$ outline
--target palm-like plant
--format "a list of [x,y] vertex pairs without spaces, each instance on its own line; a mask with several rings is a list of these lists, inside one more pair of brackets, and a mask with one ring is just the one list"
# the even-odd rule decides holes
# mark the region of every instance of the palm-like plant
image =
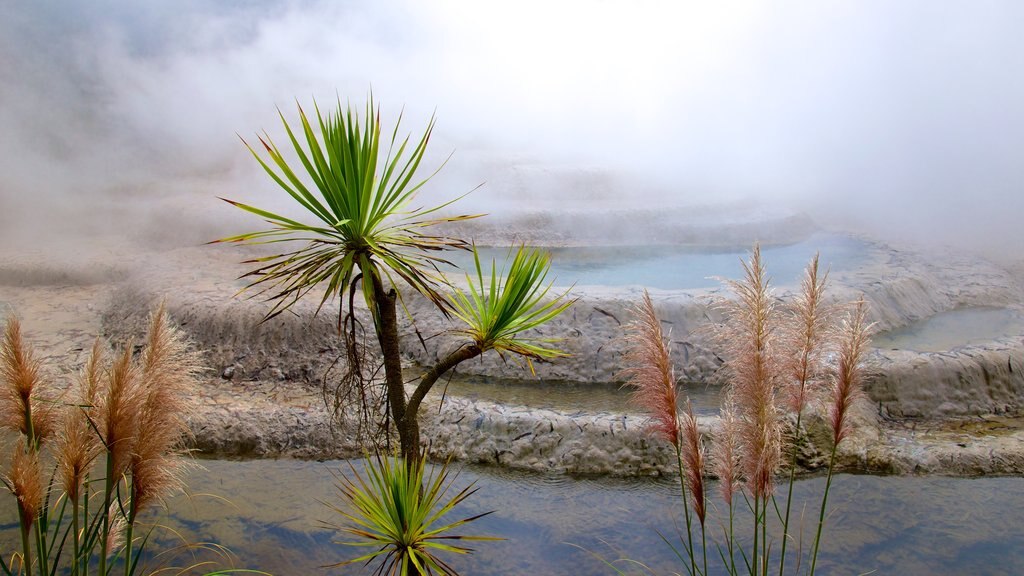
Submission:
[[274,304],[267,318],[278,315],[319,284],[327,282],[320,305],[346,291],[362,274],[362,290],[369,309],[377,311],[382,278],[398,277],[443,308],[446,301],[437,289],[441,281],[436,265],[446,261],[430,253],[451,248],[468,248],[462,239],[425,233],[425,229],[437,224],[478,217],[474,215],[432,218],[428,216],[448,206],[451,202],[428,209],[409,207],[417,192],[430,179],[414,180],[433,129],[433,119],[409,152],[410,137],[398,142],[399,119],[387,145],[386,157],[380,160],[382,140],[380,114],[371,97],[367,103],[364,123],[350,107],[344,112],[339,101],[337,113],[323,115],[315,104],[317,131],[300,105],[301,141],[286,119],[279,113],[292,147],[316,193],[300,179],[268,134],[258,137],[269,163],[248,142],[243,142],[270,177],[297,202],[320,221],[314,225],[301,223],[285,216],[226,199],[231,204],[265,219],[272,227],[264,231],[242,234],[217,241],[255,244],[302,240],[308,243],[300,249],[249,261],[262,265],[246,275],[255,278],[247,288],[259,288]]
[[566,356],[565,352],[553,347],[554,339],[528,337],[523,334],[544,324],[558,316],[574,302],[566,291],[548,299],[553,283],[546,283],[550,265],[550,255],[540,250],[519,246],[512,257],[511,264],[499,271],[496,262],[492,259],[489,276],[485,276],[477,250],[474,245],[475,278],[466,274],[466,290],[455,288],[450,301],[453,316],[464,325],[453,332],[469,339],[443,358],[422,376],[408,403],[409,411],[417,410],[425,396],[440,377],[460,363],[494,349],[503,359],[507,353],[523,358],[532,370],[532,361]]
[[453,543],[459,541],[494,541],[502,538],[458,535],[452,533],[455,529],[491,513],[487,512],[448,523],[444,517],[477,490],[471,484],[448,498],[453,482],[449,480],[450,473],[447,463],[432,469],[427,475],[426,466],[422,459],[415,459],[404,465],[399,461],[377,455],[373,460],[368,459],[364,477],[350,464],[350,475],[338,475],[337,488],[346,507],[328,506],[348,521],[346,526],[329,525],[357,539],[338,543],[350,546],[372,548],[370,552],[328,567],[380,561],[375,574],[401,575],[414,574],[456,574],[455,570],[436,554],[441,553],[469,554],[473,549]]
[[[489,287],[485,286],[478,256],[476,260],[478,285],[471,284],[469,295],[457,291],[451,302],[442,288],[447,283],[438,265],[448,263],[437,253],[447,249],[469,249],[469,245],[460,239],[428,232],[433,225],[469,219],[476,215],[440,216],[435,214],[450,203],[427,209],[409,207],[426,180],[415,177],[434,126],[433,119],[415,145],[398,138],[398,124],[386,146],[382,146],[380,114],[371,97],[362,120],[351,108],[323,115],[317,106],[314,123],[299,106],[301,136],[280,116],[306,179],[301,178],[267,134],[259,138],[268,161],[250,145],[246,145],[270,177],[319,222],[310,225],[242,203],[227,201],[266,220],[272,228],[219,240],[247,244],[265,244],[299,240],[306,243],[302,248],[248,261],[259,266],[244,276],[253,278],[248,287],[274,303],[266,319],[281,313],[318,285],[326,286],[318,311],[332,298],[339,298],[339,331],[344,323],[349,372],[344,379],[365,390],[370,383],[364,376],[356,336],[357,321],[353,312],[353,296],[359,285],[371,313],[383,358],[385,378],[384,392],[390,417],[384,421],[397,429],[403,455],[411,460],[420,458],[418,407],[439,376],[468,359],[492,349],[519,355],[529,360],[557,357],[560,353],[545,346],[546,342],[520,338],[518,334],[551,320],[569,305],[562,294],[551,303],[542,303],[551,286],[544,286],[549,260],[538,252],[520,248],[501,282],[494,273]],[[467,325],[459,331],[472,341],[450,353],[422,377],[412,395],[407,397],[402,374],[397,309],[399,278],[433,303],[445,314],[453,313]],[[348,293],[347,308],[342,297]]]
[[457,332],[465,335],[478,347],[485,351],[492,348],[500,354],[511,353],[526,359],[529,364],[532,359],[547,359],[565,356],[565,352],[549,347],[555,340],[523,337],[521,334],[548,322],[565,310],[573,302],[566,299],[564,293],[549,301],[544,301],[552,286],[544,284],[550,267],[550,256],[542,251],[521,246],[516,250],[509,268],[498,271],[496,262],[492,260],[489,279],[485,279],[478,253],[474,246],[475,280],[467,274],[468,292],[459,290],[452,295],[453,314],[466,325]]

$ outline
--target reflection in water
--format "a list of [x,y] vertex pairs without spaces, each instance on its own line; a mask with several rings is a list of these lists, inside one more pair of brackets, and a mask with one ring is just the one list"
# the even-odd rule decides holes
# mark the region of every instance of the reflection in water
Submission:
[[1004,308],[982,307],[973,307],[953,310],[941,313],[899,329],[879,334],[873,337],[871,345],[881,349],[898,349],[922,352],[942,352],[964,346],[982,343],[1005,337],[1018,335],[1024,332],[1024,315],[1017,311]]
[[[663,246],[587,247],[548,248],[552,256],[552,265],[549,279],[554,279],[558,285],[595,285],[610,286],[639,285],[660,289],[693,289],[717,287],[721,284],[715,277],[737,278],[743,274],[740,260],[749,258],[749,246],[719,248],[715,247]],[[822,267],[829,266],[834,271],[853,270],[861,264],[868,248],[866,243],[848,236],[818,233],[799,243],[761,248],[763,258],[777,284],[789,284],[799,281],[807,264],[816,252],[820,252]],[[480,248],[481,262],[489,272],[491,261],[504,262],[509,252],[508,248]],[[474,270],[472,255],[454,251],[445,256],[463,271]]]
[[[645,561],[658,575],[684,571],[656,531],[672,537],[678,516],[678,484],[670,479],[573,478],[560,475],[531,474],[491,468],[466,467],[457,481],[460,486],[476,479],[479,491],[457,511],[460,517],[496,509],[464,532],[505,537],[508,541],[476,543],[477,554],[452,559],[452,564],[464,574],[514,575],[561,574],[614,574],[598,560],[570,543],[612,559],[626,557]],[[841,475],[835,479],[823,553],[818,563],[822,574],[858,574],[874,570],[878,574],[937,575],[1015,573],[1024,563],[1024,533],[1014,527],[1024,526],[1024,507],[1009,503],[1024,502],[1024,478],[884,477]],[[191,497],[176,497],[169,504],[174,514],[157,520],[190,541],[218,542],[236,553],[239,566],[257,567],[275,574],[363,574],[361,566],[323,571],[320,567],[358,554],[357,550],[331,543],[339,537],[318,521],[337,521],[322,501],[336,502],[332,474],[347,467],[342,461],[322,463],[288,460],[248,461],[201,461],[206,469],[189,474]],[[798,513],[804,505],[804,535],[811,534],[824,479],[801,480],[795,487]],[[13,550],[18,537],[10,498],[4,516],[4,550]],[[157,529],[151,550],[158,551],[181,543],[166,529]]]
[[[508,405],[519,405],[568,412],[630,412],[638,410],[629,402],[630,389],[614,383],[583,383],[567,381],[527,380],[494,378],[469,375],[456,375],[447,386],[446,394]],[[680,394],[688,395],[693,404],[694,412],[699,415],[713,415],[718,413],[722,397],[722,387],[711,387],[700,384],[691,384],[680,387]],[[445,390],[443,381],[438,384],[437,390]]]

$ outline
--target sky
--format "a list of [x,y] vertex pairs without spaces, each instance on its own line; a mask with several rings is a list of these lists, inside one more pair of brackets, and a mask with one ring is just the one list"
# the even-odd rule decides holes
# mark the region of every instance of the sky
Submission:
[[262,131],[283,140],[277,110],[294,119],[296,104],[363,103],[371,89],[389,123],[402,111],[405,131],[421,131],[434,113],[437,119],[430,160],[434,165],[453,155],[427,192],[441,201],[486,184],[467,199],[467,208],[498,213],[535,205],[545,210],[704,205],[739,201],[806,212],[824,226],[863,232],[894,242],[952,245],[999,259],[1024,259],[1024,33],[1024,4],[1012,1],[911,0],[730,2],[573,0],[540,2],[437,1],[329,2],[325,0],[0,1],[0,230],[3,242],[31,242],[40,235],[69,239],[118,227],[138,238],[198,241],[216,236],[238,217],[216,195],[281,208],[282,199],[239,141]]

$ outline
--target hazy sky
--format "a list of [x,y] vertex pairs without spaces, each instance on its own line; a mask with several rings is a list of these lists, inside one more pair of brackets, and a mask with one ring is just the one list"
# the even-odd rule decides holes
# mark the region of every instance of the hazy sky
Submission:
[[[11,233],[100,229],[130,217],[140,228],[173,226],[179,197],[211,199],[202,234],[225,213],[213,195],[253,200],[273,193],[237,139],[262,129],[280,135],[275,105],[292,115],[295,101],[330,103],[336,95],[361,105],[370,88],[392,116],[404,106],[407,129],[421,128],[435,109],[439,120],[432,149],[439,159],[456,150],[435,189],[441,198],[489,182],[471,201],[494,211],[531,196],[560,194],[594,203],[699,204],[739,198],[806,209],[826,225],[836,223],[889,238],[966,245],[1002,258],[1024,259],[1024,3],[1013,1],[688,2],[538,1],[356,2],[237,0],[231,2],[98,0],[88,2],[0,0],[0,225]],[[596,197],[584,189],[608,178]]]

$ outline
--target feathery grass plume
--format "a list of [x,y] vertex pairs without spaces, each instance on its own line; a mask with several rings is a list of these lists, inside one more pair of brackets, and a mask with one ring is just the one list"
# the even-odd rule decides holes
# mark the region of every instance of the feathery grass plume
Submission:
[[97,406],[98,428],[101,433],[101,440],[110,460],[108,467],[112,479],[119,478],[125,474],[129,465],[138,428],[138,415],[143,403],[144,398],[137,367],[132,361],[132,346],[126,345],[123,350],[114,360],[99,392]]
[[782,393],[784,404],[796,417],[793,435],[789,445],[789,480],[784,514],[782,519],[784,532],[779,563],[779,575],[784,574],[787,548],[790,540],[788,530],[791,515],[795,478],[798,460],[798,443],[801,432],[803,413],[810,399],[818,394],[824,379],[825,367],[824,356],[829,347],[834,334],[832,308],[824,304],[824,294],[827,286],[828,272],[819,275],[819,255],[815,254],[805,270],[800,291],[785,307],[780,328],[780,349],[786,351],[780,358]]
[[693,413],[691,402],[687,399],[686,407],[681,420],[681,434],[682,438],[681,451],[685,464],[684,470],[695,513],[703,527],[705,523],[706,507],[706,497],[704,488],[703,477],[705,466],[705,453],[704,443],[699,431],[697,419]]
[[720,420],[721,424],[710,458],[713,472],[719,479],[719,490],[724,501],[731,506],[736,491],[741,481],[739,464],[740,452],[738,430],[739,423],[735,411],[731,397],[727,396],[721,408]]
[[37,445],[52,436],[56,424],[55,411],[55,396],[48,381],[44,378],[41,363],[33,354],[30,346],[25,343],[22,336],[20,322],[12,316],[8,318],[0,351],[0,375],[4,383],[3,391],[0,395],[0,427],[20,432],[27,437],[32,444]]
[[190,407],[200,366],[197,354],[191,351],[181,332],[171,326],[163,304],[151,316],[146,346],[141,359],[140,381],[144,400],[138,415],[139,424],[129,467],[132,480],[132,505],[134,514],[181,485],[180,472],[185,463],[179,456],[183,453],[175,448],[189,431],[184,417]]
[[863,395],[862,385],[863,371],[861,363],[870,339],[870,334],[873,324],[867,324],[867,304],[862,295],[843,320],[839,333],[839,350],[836,371],[832,378],[832,396],[828,414],[829,423],[833,433],[833,440],[825,488],[820,508],[816,534],[812,550],[809,574],[814,575],[825,520],[829,492],[833,475],[838,445],[851,431],[851,425],[849,411],[858,398]]
[[27,530],[33,524],[41,509],[45,493],[38,453],[34,451],[26,451],[19,445],[14,451],[11,461],[11,469],[8,481],[11,490],[17,500],[23,530]]
[[835,376],[832,383],[832,396],[829,411],[829,423],[833,433],[833,445],[837,445],[852,431],[848,412],[856,400],[863,396],[862,382],[863,378],[862,360],[870,340],[870,332],[873,325],[867,322],[867,304],[862,296],[843,320],[840,332],[840,345]]
[[759,247],[755,244],[749,262],[743,261],[744,279],[740,281],[727,280],[726,284],[737,298],[718,303],[726,319],[718,334],[726,358],[725,367],[730,377],[730,387],[736,410],[741,451],[741,473],[752,495],[758,499],[772,494],[774,476],[781,462],[782,422],[776,403],[776,392],[778,385],[778,369],[773,347],[775,337],[773,324],[776,313]]
[[66,411],[61,431],[57,435],[54,450],[64,492],[71,501],[79,497],[83,482],[93,463],[101,452],[101,445],[94,433],[83,409],[77,406],[70,406]]
[[128,524],[126,518],[120,512],[121,503],[115,501],[110,503],[107,509],[110,523],[106,533],[107,537],[104,543],[103,552],[106,558],[114,555],[125,543],[126,539],[125,534]]
[[786,379],[783,386],[783,394],[787,408],[795,414],[801,415],[816,387],[823,379],[824,355],[831,338],[832,309],[823,302],[828,282],[828,272],[819,273],[819,255],[816,254],[806,268],[799,292],[787,306],[785,319],[780,328],[780,340],[784,349],[790,351],[782,360]]
[[98,396],[103,383],[105,364],[104,347],[100,339],[96,338],[85,365],[79,373],[77,381],[78,385],[79,399],[82,408],[89,412],[90,417],[94,417],[98,402]]
[[[655,421],[649,426],[648,431],[671,442],[675,449],[686,528],[685,549],[690,561],[689,574],[697,574],[696,556],[694,549],[687,480],[690,473],[696,473],[702,488],[701,470],[688,471],[683,452],[689,452],[689,444],[685,445],[681,442],[675,379],[668,346],[649,294],[645,289],[642,302],[633,308],[633,319],[626,327],[625,341],[627,348],[623,360],[626,368],[619,373],[627,379],[627,385],[634,387],[631,401],[648,412]],[[692,456],[702,458],[699,452],[699,436],[698,434],[696,448]],[[703,509],[704,501],[702,489],[701,505]],[[696,432],[695,419],[692,423]]]
[[95,409],[101,381],[103,377],[103,350],[99,339],[97,339],[84,366],[77,376],[77,396],[74,403],[68,406],[64,413],[63,426],[56,440],[55,453],[63,488],[69,500],[74,501],[79,497],[82,484],[94,461],[102,452],[102,445],[93,430],[89,419],[95,418]]
[[641,303],[634,308],[633,319],[626,327],[627,350],[624,356],[625,369],[620,374],[628,379],[626,384],[635,388],[630,400],[653,416],[654,422],[650,428],[653,433],[680,447],[679,438],[680,429],[677,411],[677,393],[673,368],[666,340],[659,320],[655,312],[649,293],[645,289]]

